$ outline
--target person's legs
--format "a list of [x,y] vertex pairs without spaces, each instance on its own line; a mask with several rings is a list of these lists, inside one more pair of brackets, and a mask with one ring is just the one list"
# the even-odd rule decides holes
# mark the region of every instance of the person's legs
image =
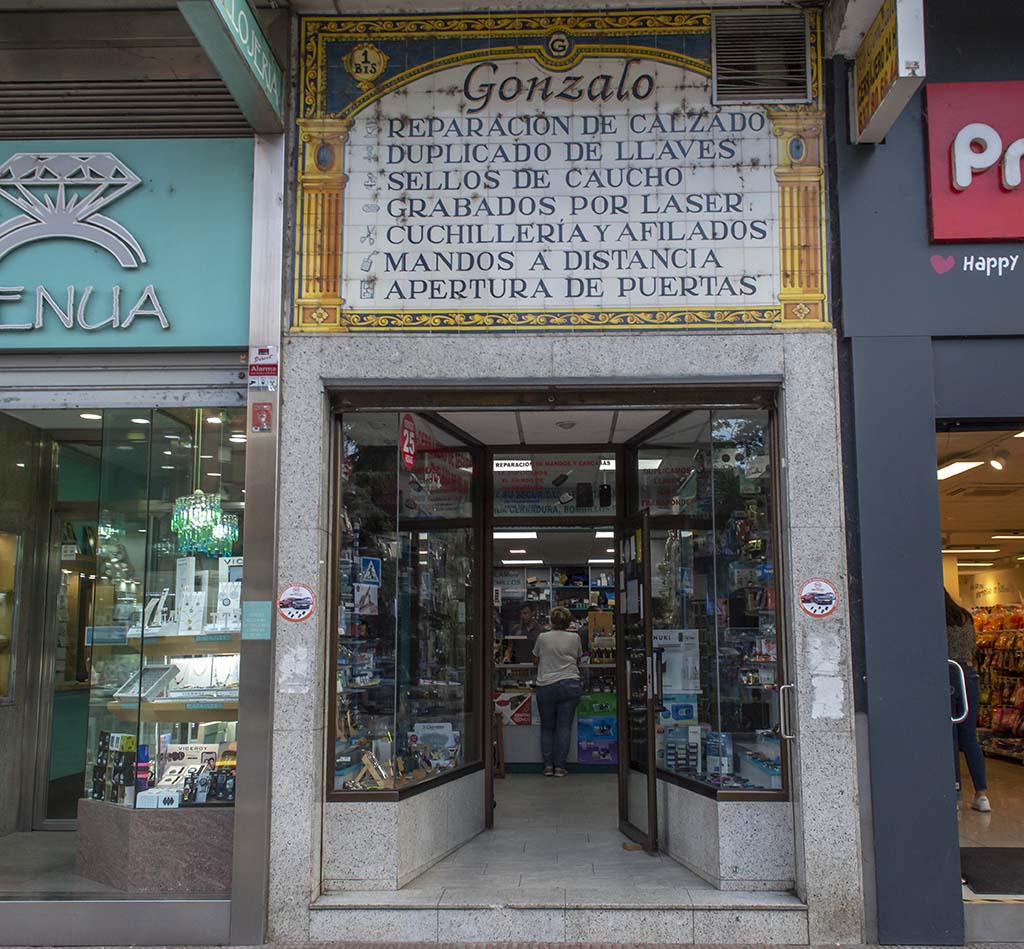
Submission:
[[555,753],[554,762],[555,768],[565,770],[568,757],[572,723],[581,694],[581,683],[577,680],[563,680],[555,685],[560,691],[557,707],[557,719],[555,741]]
[[964,753],[976,796],[985,795],[987,788],[987,779],[984,756],[976,735],[978,706],[980,701],[980,688],[977,673],[974,669],[965,669],[965,675],[969,711],[967,718],[956,726],[958,745]]
[[557,684],[547,686],[539,686],[536,690],[536,699],[541,722],[541,745],[542,757],[545,768],[554,765],[555,737],[557,718]]

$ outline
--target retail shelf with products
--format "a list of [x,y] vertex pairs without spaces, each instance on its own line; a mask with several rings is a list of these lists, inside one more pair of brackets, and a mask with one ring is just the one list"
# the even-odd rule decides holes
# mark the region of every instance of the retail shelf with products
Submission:
[[996,606],[991,608],[975,608],[974,615],[976,638],[976,663],[979,677],[980,697],[978,713],[978,730],[983,751],[990,756],[1024,761],[1024,606]]

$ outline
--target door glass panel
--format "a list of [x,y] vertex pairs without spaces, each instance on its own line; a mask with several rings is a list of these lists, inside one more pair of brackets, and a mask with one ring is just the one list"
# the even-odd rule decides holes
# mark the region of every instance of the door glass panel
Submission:
[[778,704],[779,671],[776,626],[770,427],[768,412],[746,411],[714,412],[702,410],[687,413],[639,448],[638,473],[640,505],[659,517],[652,531],[652,622],[663,675],[657,739],[658,768],[721,789],[779,790],[783,786]]
[[620,533],[620,591],[622,614],[625,696],[623,723],[625,742],[625,755],[620,770],[624,784],[626,829],[649,849],[656,848],[657,817],[654,804],[655,754],[653,739],[654,692],[649,593],[649,532],[644,521],[635,520]]
[[0,701],[11,699],[11,680],[14,638],[15,592],[19,575],[19,559],[20,537],[17,533],[0,531]]

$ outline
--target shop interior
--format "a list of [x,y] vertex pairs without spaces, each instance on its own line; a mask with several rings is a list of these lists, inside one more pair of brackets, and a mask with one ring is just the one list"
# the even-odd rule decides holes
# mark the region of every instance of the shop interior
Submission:
[[936,433],[944,584],[948,592],[973,615],[979,695],[976,736],[983,752],[991,811],[979,811],[972,806],[974,792],[965,757],[960,755],[961,796],[958,817],[966,899],[1024,894],[1024,432],[1018,428],[950,424]]
[[[111,898],[165,890],[174,854],[147,837],[144,814],[169,807],[220,810],[210,821],[211,840],[231,846],[238,705],[245,441],[244,410],[223,408],[30,410],[0,413],[0,761],[0,898]],[[230,878],[221,868],[221,881],[198,872],[195,896],[222,896]],[[150,855],[141,861],[128,856],[132,850]]]
[[[480,765],[481,718],[491,716],[492,828],[417,878],[413,886],[478,887],[481,868],[522,889],[578,882],[575,871],[638,887],[708,888],[712,885],[664,853],[647,854],[623,823],[643,824],[643,808],[623,807],[622,785],[650,772],[709,796],[753,792],[759,800],[786,798],[786,755],[779,714],[780,659],[776,624],[770,416],[762,408],[693,408],[400,412],[352,411],[340,417],[339,591],[334,778],[328,793],[336,800],[373,800],[376,792],[399,796]],[[544,777],[532,646],[558,606],[568,609],[582,645],[582,694],[572,726],[567,778]],[[639,630],[645,609],[650,613],[659,682],[645,680]],[[644,551],[630,508],[649,512]],[[656,691],[650,735],[645,730],[646,696]],[[628,559],[649,570],[641,581],[628,571]],[[473,647],[478,628],[489,645],[483,655]],[[489,682],[491,703],[478,696],[479,682]]]

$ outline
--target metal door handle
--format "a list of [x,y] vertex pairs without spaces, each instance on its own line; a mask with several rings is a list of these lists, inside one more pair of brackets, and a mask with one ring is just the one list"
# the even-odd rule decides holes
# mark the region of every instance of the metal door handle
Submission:
[[792,731],[788,705],[785,694],[786,690],[791,690],[795,688],[794,683],[787,683],[779,687],[780,717],[780,735],[783,739],[790,740],[795,739],[795,735]]
[[660,648],[654,650],[654,654],[653,658],[655,666],[655,706],[658,711],[664,710],[663,693],[663,678],[664,668],[662,660],[664,649]]
[[947,659],[948,666],[955,670],[955,675],[954,680],[951,684],[951,692],[959,687],[963,711],[961,715],[957,716],[953,715],[951,709],[951,723],[958,724],[966,720],[970,711],[966,688],[966,680],[964,671],[960,663],[951,659]]

